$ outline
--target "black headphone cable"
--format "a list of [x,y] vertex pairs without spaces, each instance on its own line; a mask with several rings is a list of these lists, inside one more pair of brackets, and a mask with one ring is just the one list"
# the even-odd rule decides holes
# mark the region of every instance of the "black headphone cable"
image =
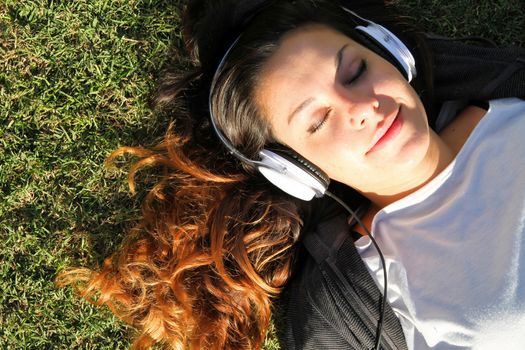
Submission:
[[380,350],[381,339],[383,328],[383,324],[385,312],[385,307],[387,300],[387,273],[385,260],[383,254],[374,238],[368,229],[363,223],[353,210],[347,205],[342,200],[332,193],[327,190],[325,194],[333,199],[346,209],[351,216],[356,220],[359,225],[363,228],[378,252],[380,258],[384,273],[384,286],[383,295],[380,307],[380,316],[377,325],[375,344],[373,350]]

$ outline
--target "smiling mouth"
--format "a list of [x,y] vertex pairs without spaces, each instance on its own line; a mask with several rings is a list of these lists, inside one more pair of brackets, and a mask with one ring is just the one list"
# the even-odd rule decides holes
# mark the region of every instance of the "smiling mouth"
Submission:
[[401,107],[399,107],[395,115],[391,120],[390,125],[386,126],[382,128],[376,133],[375,137],[379,137],[375,142],[371,148],[366,152],[366,156],[367,155],[380,149],[384,147],[387,143],[398,135],[402,127],[403,123],[403,119],[401,115]]

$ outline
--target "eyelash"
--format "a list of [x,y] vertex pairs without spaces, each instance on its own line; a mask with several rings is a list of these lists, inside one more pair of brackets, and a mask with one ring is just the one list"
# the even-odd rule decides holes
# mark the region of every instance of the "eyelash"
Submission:
[[[344,85],[347,86],[351,85],[359,80],[366,71],[367,69],[367,64],[366,60],[362,60],[359,66],[358,70],[355,75],[351,77],[352,78],[344,82]],[[322,119],[312,126],[309,130],[310,134],[312,134],[316,132],[321,129],[326,122],[330,116],[332,112],[332,108],[328,108],[324,115]]]
[[332,111],[332,108],[329,107],[325,113],[322,119],[312,126],[309,130],[310,134],[312,134],[316,132],[320,129],[321,129],[328,119]]
[[362,60],[355,75],[353,76],[348,80],[344,82],[344,85],[350,85],[354,83],[359,80],[366,71],[368,67],[367,65],[367,61],[366,60]]

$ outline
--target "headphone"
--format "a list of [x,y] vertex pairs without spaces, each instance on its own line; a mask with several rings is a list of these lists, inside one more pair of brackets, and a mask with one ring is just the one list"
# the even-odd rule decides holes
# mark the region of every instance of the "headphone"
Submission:
[[[315,197],[322,197],[327,191],[330,181],[326,173],[293,150],[283,145],[279,145],[263,149],[259,152],[260,160],[250,159],[237,150],[218,128],[212,109],[211,100],[220,70],[222,69],[229,54],[240,38],[241,33],[229,47],[219,63],[211,82],[209,97],[209,111],[212,126],[218,137],[231,154],[243,162],[252,165],[266,178],[273,184],[285,192],[297,198],[308,201]],[[409,83],[417,75],[414,57],[404,43],[386,28],[362,17],[341,5],[341,9],[353,17],[355,21],[362,24],[355,27],[361,40],[373,50],[387,56],[392,64],[393,63],[403,74]]]

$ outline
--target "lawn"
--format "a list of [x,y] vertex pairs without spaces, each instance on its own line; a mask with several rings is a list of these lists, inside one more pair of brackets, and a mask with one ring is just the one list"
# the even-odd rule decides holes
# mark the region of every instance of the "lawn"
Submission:
[[[95,308],[74,296],[70,289],[58,289],[53,282],[58,271],[68,266],[95,266],[119,246],[124,233],[139,217],[141,199],[151,181],[144,175],[137,195],[131,197],[125,183],[126,165],[109,171],[102,163],[111,151],[122,145],[154,145],[164,133],[168,120],[166,116],[153,114],[148,108],[148,99],[161,68],[175,63],[170,47],[180,45],[179,15],[184,1],[154,0],[0,0],[0,349],[127,349],[134,331],[114,318],[106,309]],[[412,17],[428,31],[455,37],[474,35],[487,37],[501,44],[525,45],[525,6],[522,0],[489,1],[445,0],[395,0],[401,12]],[[275,339],[270,335],[266,349],[278,349]]]

